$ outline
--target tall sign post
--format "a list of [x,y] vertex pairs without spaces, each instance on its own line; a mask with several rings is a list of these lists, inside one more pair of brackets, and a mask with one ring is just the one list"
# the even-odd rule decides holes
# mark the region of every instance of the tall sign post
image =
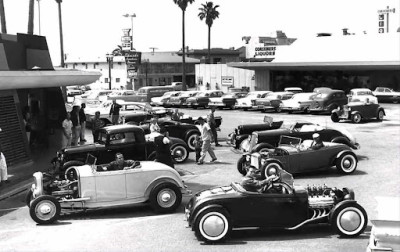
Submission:
[[[388,33],[389,31],[389,13],[395,13],[395,8],[390,9],[388,5],[387,8],[382,10],[378,10],[378,33]],[[386,32],[385,30],[386,27]]]
[[134,80],[137,75],[138,66],[141,64],[141,52],[138,52],[133,49],[132,40],[132,36],[130,36],[130,33],[131,29],[123,29],[123,35],[121,38],[121,48],[122,54],[125,58],[125,62],[127,67],[127,78],[131,80],[130,81],[133,90],[135,90],[134,84]]

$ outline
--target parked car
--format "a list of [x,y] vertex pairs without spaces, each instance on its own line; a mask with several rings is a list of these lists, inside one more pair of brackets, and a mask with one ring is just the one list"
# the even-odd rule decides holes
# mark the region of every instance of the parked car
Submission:
[[254,92],[249,92],[245,97],[237,99],[235,106],[236,109],[242,109],[245,111],[249,110],[247,109],[252,109],[252,108],[255,103],[254,104],[255,99],[264,97],[269,93],[271,93],[271,91],[252,91]]
[[80,95],[84,93],[83,92],[79,86],[67,86],[66,88],[66,92],[67,96],[72,97],[76,95]]
[[379,121],[382,121],[384,116],[386,115],[384,109],[380,105],[375,103],[355,102],[350,102],[341,108],[333,110],[331,116],[331,120],[334,122],[338,122],[341,120],[350,120],[354,123],[359,123],[363,120],[367,120],[370,119],[375,118]]
[[[194,140],[197,138],[196,137],[201,135],[199,128],[195,125],[171,120],[168,118],[162,118],[158,120],[158,124],[159,126],[164,128],[169,132],[169,136],[181,139],[187,144],[188,148],[191,152],[195,150],[194,144]],[[145,133],[146,134],[150,134],[150,121],[146,121],[140,125],[143,129]]]
[[[169,109],[162,107],[152,107],[148,103],[132,102],[128,102],[120,100],[116,102],[122,106],[120,110],[120,123],[133,122],[138,125],[139,123],[150,119],[155,116],[160,117],[165,117],[169,113]],[[101,128],[112,123],[111,117],[109,114],[112,103],[112,101],[108,100],[103,102],[99,102],[97,106],[89,105],[85,110],[86,117],[87,123],[87,127],[91,129],[91,122],[95,115],[96,110],[100,112],[100,119],[102,122]]]
[[142,87],[138,89],[138,90],[137,96],[138,102],[151,102],[151,99],[154,97],[159,97],[170,91],[174,91],[174,87],[170,86],[145,86],[147,87]]
[[[180,122],[184,123],[193,124],[198,124],[198,121],[197,121],[199,117],[194,117],[186,115],[184,115],[180,118]],[[222,123],[222,117],[220,116],[216,116],[214,117],[216,124],[217,131],[219,127],[220,129],[220,127]],[[207,118],[206,114],[205,116],[200,116],[204,119]]]
[[133,90],[113,90],[113,92],[108,95],[108,100],[112,100],[116,99],[125,101],[129,101],[138,102],[137,96],[137,92]]
[[187,99],[188,98],[194,96],[201,91],[181,91],[181,93],[177,96],[170,97],[169,102],[168,100],[168,105],[172,107],[186,107],[187,105],[186,101]]
[[105,101],[108,99],[108,95],[112,93],[114,91],[110,90],[91,90],[84,93],[85,94],[75,96],[75,101],[79,101],[81,103],[85,103],[88,105],[95,104],[99,102],[100,101]]
[[223,95],[223,96],[215,98],[210,98],[210,100],[208,104],[208,106],[210,106],[222,109],[225,108],[234,109],[237,99],[243,98],[247,93],[243,92],[235,92],[233,93],[228,93]]
[[[185,216],[188,223],[187,227],[194,231],[198,239],[211,243],[220,242],[228,237],[233,229],[258,227],[263,228],[279,228],[291,230],[295,230],[307,224],[325,223],[330,224],[337,234],[344,237],[356,237],[363,233],[368,223],[368,217],[364,208],[355,201],[355,194],[353,190],[347,187],[340,189],[333,187],[321,186],[305,187],[294,185],[292,180],[283,178],[289,176],[280,170],[275,169],[278,179],[269,187],[260,192],[251,192],[244,189],[240,183],[233,182],[228,186],[220,186],[201,191],[192,196],[185,208]],[[271,173],[273,173],[274,168],[270,167]]]
[[348,103],[348,98],[342,90],[324,90],[323,92],[319,92],[314,98],[313,102],[312,102],[309,110],[312,113],[328,112],[330,115],[332,111],[333,110]]
[[[149,140],[146,136],[144,130],[138,126],[127,124],[122,125],[117,125],[107,126],[98,130],[99,135],[99,139],[97,143],[78,146],[73,146],[68,148],[64,148],[57,152],[57,156],[52,159],[53,169],[62,176],[68,167],[84,165],[88,153],[97,158],[98,163],[105,163],[114,159],[116,153],[122,153],[126,159],[131,159],[140,161],[147,160],[154,160],[156,155],[154,142]],[[186,161],[189,155],[189,148],[185,142],[178,138],[171,137],[171,154],[176,163],[182,163]]]
[[318,93],[330,92],[332,89],[328,87],[317,87],[313,89],[313,92]]
[[29,212],[32,219],[39,224],[50,224],[58,220],[61,214],[75,212],[92,209],[101,209],[115,207],[124,207],[138,204],[148,202],[155,211],[161,213],[165,213],[175,211],[181,203],[182,198],[182,194],[190,194],[177,171],[170,167],[161,163],[149,161],[137,162],[133,169],[112,171],[103,171],[102,165],[96,165],[96,161],[84,165],[71,167],[66,170],[66,180],[49,179],[41,172],[36,172],[33,174],[34,182],[27,196],[27,203],[29,207]]
[[151,100],[150,105],[155,106],[166,106],[170,98],[175,96],[175,97],[179,95],[180,93],[180,91],[170,91],[165,93],[160,97],[155,97],[151,98]]
[[356,89],[351,89],[348,95],[348,102],[361,102],[378,103],[378,99],[374,96],[371,90],[367,88],[354,88]]
[[358,161],[357,157],[350,147],[344,144],[328,142],[323,142],[324,146],[319,149],[315,150],[311,148],[312,140],[303,140],[299,138],[285,136],[281,136],[281,139],[277,147],[269,149],[263,149],[262,152],[256,152],[244,154],[238,161],[237,166],[239,172],[243,175],[245,175],[249,166],[257,168],[261,173],[262,178],[266,178],[266,173],[269,167],[278,167],[292,174],[302,173],[329,168],[335,165],[339,173],[346,174],[351,174],[356,170]]
[[249,124],[239,125],[235,128],[233,132],[228,135],[227,141],[228,145],[230,145],[236,149],[240,149],[239,148],[243,140],[247,139],[253,132],[258,131],[263,131],[268,130],[277,129],[281,127],[283,123],[283,121],[273,121],[272,117],[265,116],[264,118],[264,122],[259,124]]
[[298,112],[309,113],[309,109],[313,100],[317,93],[311,92],[307,92],[305,93],[298,93],[293,95],[290,99],[284,100],[282,102],[280,106],[281,106],[281,111],[290,113],[294,112]]
[[295,93],[289,92],[271,92],[273,93],[269,93],[265,96],[264,97],[255,99],[254,105],[251,107],[254,109],[260,110],[264,112],[273,110],[273,111],[277,112],[281,112],[281,104],[283,100],[286,100],[291,98],[294,94]]
[[323,127],[317,124],[315,124],[305,121],[298,121],[292,124],[284,124],[279,128],[270,130],[254,132],[252,134],[249,138],[243,140],[240,146],[240,150],[244,152],[258,152],[277,147],[280,141],[280,137],[283,135],[293,137],[301,138],[302,140],[311,139],[314,133],[318,133],[320,136],[322,141],[326,142],[330,142],[346,144],[353,149],[359,149],[359,145],[356,141],[352,134],[345,129],[338,129],[327,127]]
[[373,92],[373,93],[377,98],[379,103],[380,102],[389,102],[398,103],[400,100],[400,92],[394,91],[393,89],[385,87],[377,87]]
[[291,92],[297,94],[295,93],[299,93],[303,92],[303,89],[299,87],[287,87],[283,89],[285,90],[283,91],[287,92]]
[[218,90],[208,90],[206,91],[200,92],[194,96],[187,98],[186,103],[187,101],[187,106],[196,109],[200,107],[206,108],[207,107],[211,97],[212,98],[220,97],[224,94],[222,91]]
[[182,89],[182,82],[172,82],[170,86],[175,90],[177,91],[181,91]]

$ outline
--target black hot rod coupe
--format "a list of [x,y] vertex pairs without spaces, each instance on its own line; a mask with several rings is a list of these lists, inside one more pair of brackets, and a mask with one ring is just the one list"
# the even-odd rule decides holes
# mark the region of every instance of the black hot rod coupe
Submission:
[[339,235],[346,237],[355,237],[364,232],[368,221],[367,212],[355,200],[355,195],[352,189],[346,188],[340,189],[323,186],[309,186],[305,187],[293,185],[293,180],[282,179],[286,171],[276,170],[268,174],[275,174],[279,178],[272,185],[261,192],[250,192],[245,190],[240,183],[232,183],[228,186],[220,186],[199,192],[192,197],[185,208],[185,215],[188,225],[195,233],[198,239],[213,243],[224,240],[234,228],[252,228],[257,227],[280,228],[290,230],[295,230],[306,224],[329,223]]

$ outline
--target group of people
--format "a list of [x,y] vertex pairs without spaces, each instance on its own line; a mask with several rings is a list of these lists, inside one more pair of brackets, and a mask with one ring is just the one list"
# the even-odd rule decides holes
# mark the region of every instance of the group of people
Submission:
[[73,106],[73,107],[71,112],[67,112],[66,119],[62,122],[62,126],[64,138],[62,147],[66,147],[75,146],[79,144],[88,141],[85,139],[86,117],[85,112],[86,104],[82,102],[81,106],[77,105]]

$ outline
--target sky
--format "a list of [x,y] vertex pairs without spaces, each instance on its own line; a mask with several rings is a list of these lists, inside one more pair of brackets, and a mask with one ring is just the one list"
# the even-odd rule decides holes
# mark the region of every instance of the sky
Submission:
[[[400,0],[248,0],[244,1],[234,0],[215,0],[213,5],[219,5],[219,18],[215,20],[211,30],[211,47],[228,48],[232,47],[237,48],[244,45],[243,36],[275,36],[277,30],[282,30],[288,37],[295,38],[309,37],[321,32],[327,32],[338,36],[342,34],[342,28],[348,28],[350,33],[361,34],[365,31],[369,34],[378,34],[378,10],[389,8],[395,8],[395,13],[389,16],[389,32],[395,32],[400,25]],[[137,51],[150,52],[154,46],[156,51],[179,51],[182,46],[182,10],[170,0],[64,0],[61,5],[63,26],[64,52],[69,57],[74,58],[103,57],[121,44],[122,29],[133,27],[133,44]],[[39,30],[39,11],[37,0],[35,0],[35,13],[34,34],[46,36],[52,60],[55,66],[60,65],[60,42],[58,12],[58,6],[55,0],[40,0],[40,34]],[[206,0],[197,0],[189,5],[185,14],[185,44],[191,49],[200,49],[207,48],[208,34],[207,24],[198,18],[199,9]],[[4,0],[7,29],[7,34],[27,33],[29,0]],[[123,14],[136,14],[135,18],[123,17]]]

